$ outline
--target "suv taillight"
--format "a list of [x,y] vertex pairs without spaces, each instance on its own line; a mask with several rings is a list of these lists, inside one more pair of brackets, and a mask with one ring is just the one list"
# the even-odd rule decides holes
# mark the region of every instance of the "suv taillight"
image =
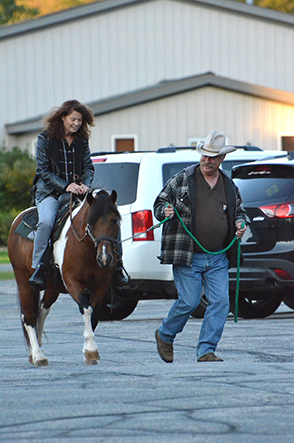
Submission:
[[260,210],[269,218],[289,218],[294,217],[294,203],[281,203],[283,204],[268,205],[260,207]]
[[[144,210],[142,211],[138,211],[134,213],[132,213],[132,234],[137,236],[132,240],[137,241],[154,241],[154,234],[153,230],[147,232],[143,232],[150,228],[153,224],[152,210]],[[142,234],[138,236],[137,235],[141,232],[142,232]]]

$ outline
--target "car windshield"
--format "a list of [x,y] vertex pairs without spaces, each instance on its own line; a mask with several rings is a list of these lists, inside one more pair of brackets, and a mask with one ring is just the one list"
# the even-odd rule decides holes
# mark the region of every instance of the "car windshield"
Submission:
[[268,201],[269,203],[294,200],[294,168],[284,165],[258,165],[250,167],[241,167],[236,169],[233,173],[235,183],[239,188],[244,202],[249,202]]
[[139,168],[139,163],[94,163],[95,173],[92,185],[92,189],[105,189],[109,191],[116,190],[118,197],[117,204],[120,205],[132,204],[136,199],[137,188]]

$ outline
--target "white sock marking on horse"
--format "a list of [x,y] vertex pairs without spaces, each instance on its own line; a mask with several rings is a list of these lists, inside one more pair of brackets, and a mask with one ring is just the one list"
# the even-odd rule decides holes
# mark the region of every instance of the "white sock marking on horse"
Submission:
[[84,336],[84,343],[83,352],[87,351],[92,352],[97,351],[97,347],[94,334],[91,323],[91,315],[93,311],[92,307],[89,306],[88,308],[84,308],[83,311],[84,312],[83,317],[85,327]]
[[42,336],[44,328],[45,321],[50,311],[50,307],[49,309],[45,309],[43,303],[41,303],[39,308],[39,312],[37,322],[36,329],[37,337],[40,347],[42,344]]
[[38,361],[47,360],[40,348],[38,342],[35,328],[26,324],[27,323],[23,322],[25,328],[28,335],[29,340],[31,349],[32,361],[34,365]]

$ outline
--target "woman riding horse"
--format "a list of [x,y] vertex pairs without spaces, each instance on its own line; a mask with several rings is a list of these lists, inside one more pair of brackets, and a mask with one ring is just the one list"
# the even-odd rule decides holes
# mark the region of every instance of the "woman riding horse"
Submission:
[[[94,168],[90,156],[89,141],[90,131],[89,126],[94,126],[94,116],[92,110],[87,106],[75,100],[65,101],[59,108],[52,111],[45,121],[45,131],[39,134],[37,142],[36,161],[37,165],[35,181],[36,187],[36,202],[39,218],[34,243],[32,267],[35,271],[29,280],[30,286],[38,291],[45,289],[46,284],[45,277],[45,268],[44,257],[56,218],[58,207],[58,198],[66,192],[82,197],[89,191],[94,174]],[[113,284],[120,288],[129,282],[124,275],[122,271],[122,250],[120,242],[118,248],[119,255],[117,267],[113,277]]]

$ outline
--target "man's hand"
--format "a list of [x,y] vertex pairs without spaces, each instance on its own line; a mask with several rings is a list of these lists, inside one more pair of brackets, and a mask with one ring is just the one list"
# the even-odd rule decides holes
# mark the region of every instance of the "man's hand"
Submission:
[[237,229],[236,234],[238,238],[242,238],[242,237],[244,234],[246,230],[246,224],[242,229],[241,226],[242,224],[241,223],[237,223],[236,226]]
[[175,212],[173,206],[169,204],[167,204],[164,210],[164,213],[165,217],[169,217],[171,218],[173,217]]

